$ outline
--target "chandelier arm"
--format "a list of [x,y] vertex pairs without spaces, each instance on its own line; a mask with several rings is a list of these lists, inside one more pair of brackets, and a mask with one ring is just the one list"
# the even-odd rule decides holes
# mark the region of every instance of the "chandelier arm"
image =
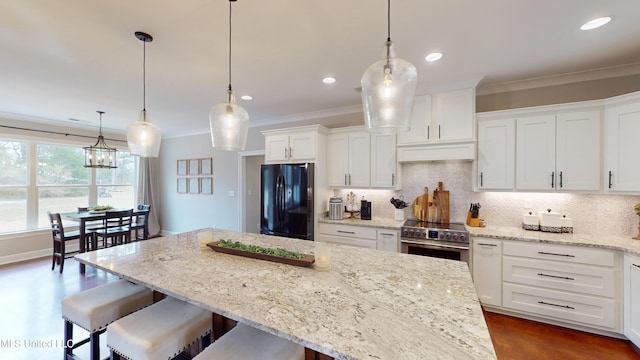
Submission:
[[229,85],[228,87],[229,91],[232,91],[231,79],[232,73],[232,63],[231,65],[232,57],[232,2],[236,0],[229,0],[229,56],[228,60],[229,74]]

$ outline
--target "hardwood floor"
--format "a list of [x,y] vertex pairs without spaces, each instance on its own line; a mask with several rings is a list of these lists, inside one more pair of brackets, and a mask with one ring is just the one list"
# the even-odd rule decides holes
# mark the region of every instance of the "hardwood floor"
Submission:
[[640,359],[640,355],[634,351],[634,346],[629,341],[591,334],[555,326],[485,311],[485,317],[498,359],[503,360],[516,360],[525,359],[548,360],[630,360]]
[[[60,304],[61,299],[67,296],[117,279],[117,277],[88,267],[86,276],[80,276],[78,263],[72,259],[66,259],[64,274],[51,270],[50,257],[16,264],[0,266],[0,359],[24,360],[39,359],[59,359],[63,357],[62,341],[63,337],[63,321],[61,317]],[[523,359],[592,360],[618,360],[623,359],[640,360],[640,357],[630,342],[581,332],[521,319],[486,312],[485,316],[499,360]],[[76,351],[79,357],[88,360],[88,346],[84,346]],[[86,332],[75,326],[73,337],[79,340],[86,336]],[[100,338],[103,357],[108,354],[105,344],[105,334]]]

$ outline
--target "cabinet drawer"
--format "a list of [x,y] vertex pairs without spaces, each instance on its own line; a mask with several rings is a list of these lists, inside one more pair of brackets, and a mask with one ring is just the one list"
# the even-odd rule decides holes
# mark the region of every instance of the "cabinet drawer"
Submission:
[[611,329],[615,329],[616,317],[615,304],[614,300],[575,294],[508,283],[503,283],[503,307],[530,313],[535,315],[554,318],[580,324]]
[[319,223],[319,233],[327,235],[331,235],[335,236],[344,237],[358,238],[369,239],[376,242],[377,237],[377,233],[376,228],[362,227],[345,225],[331,224]]
[[505,242],[503,248],[503,254],[506,255],[524,257],[547,260],[560,261],[570,263],[578,263],[611,267],[615,266],[615,260],[613,251],[604,249],[585,248],[573,246],[555,245],[539,243]]
[[613,298],[615,295],[614,287],[615,285],[614,272],[613,268],[606,268],[553,261],[531,259],[527,258],[517,258],[505,256],[503,260],[503,280],[509,282],[555,289],[560,290]]
[[377,247],[377,242],[367,239],[344,237],[333,235],[319,234],[316,238],[317,241],[321,241],[325,242],[363,248],[376,249]]

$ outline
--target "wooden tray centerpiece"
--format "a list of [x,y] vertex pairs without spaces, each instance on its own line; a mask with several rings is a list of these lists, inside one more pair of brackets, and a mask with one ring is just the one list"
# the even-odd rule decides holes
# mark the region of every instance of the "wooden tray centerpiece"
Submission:
[[220,239],[222,240],[207,243],[207,246],[218,252],[241,256],[257,259],[287,264],[296,266],[305,267],[309,266],[314,263],[315,259],[313,255],[299,253],[279,248],[266,248],[254,245],[249,245],[236,241]]

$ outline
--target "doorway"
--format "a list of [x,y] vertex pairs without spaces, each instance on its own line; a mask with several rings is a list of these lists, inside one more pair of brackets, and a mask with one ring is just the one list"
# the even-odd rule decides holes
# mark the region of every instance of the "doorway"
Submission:
[[242,190],[239,197],[240,217],[238,224],[241,232],[253,233],[260,234],[260,213],[261,191],[261,166],[264,162],[264,151],[248,151],[240,154],[240,164],[239,169],[241,173],[239,177],[241,183],[238,188]]

